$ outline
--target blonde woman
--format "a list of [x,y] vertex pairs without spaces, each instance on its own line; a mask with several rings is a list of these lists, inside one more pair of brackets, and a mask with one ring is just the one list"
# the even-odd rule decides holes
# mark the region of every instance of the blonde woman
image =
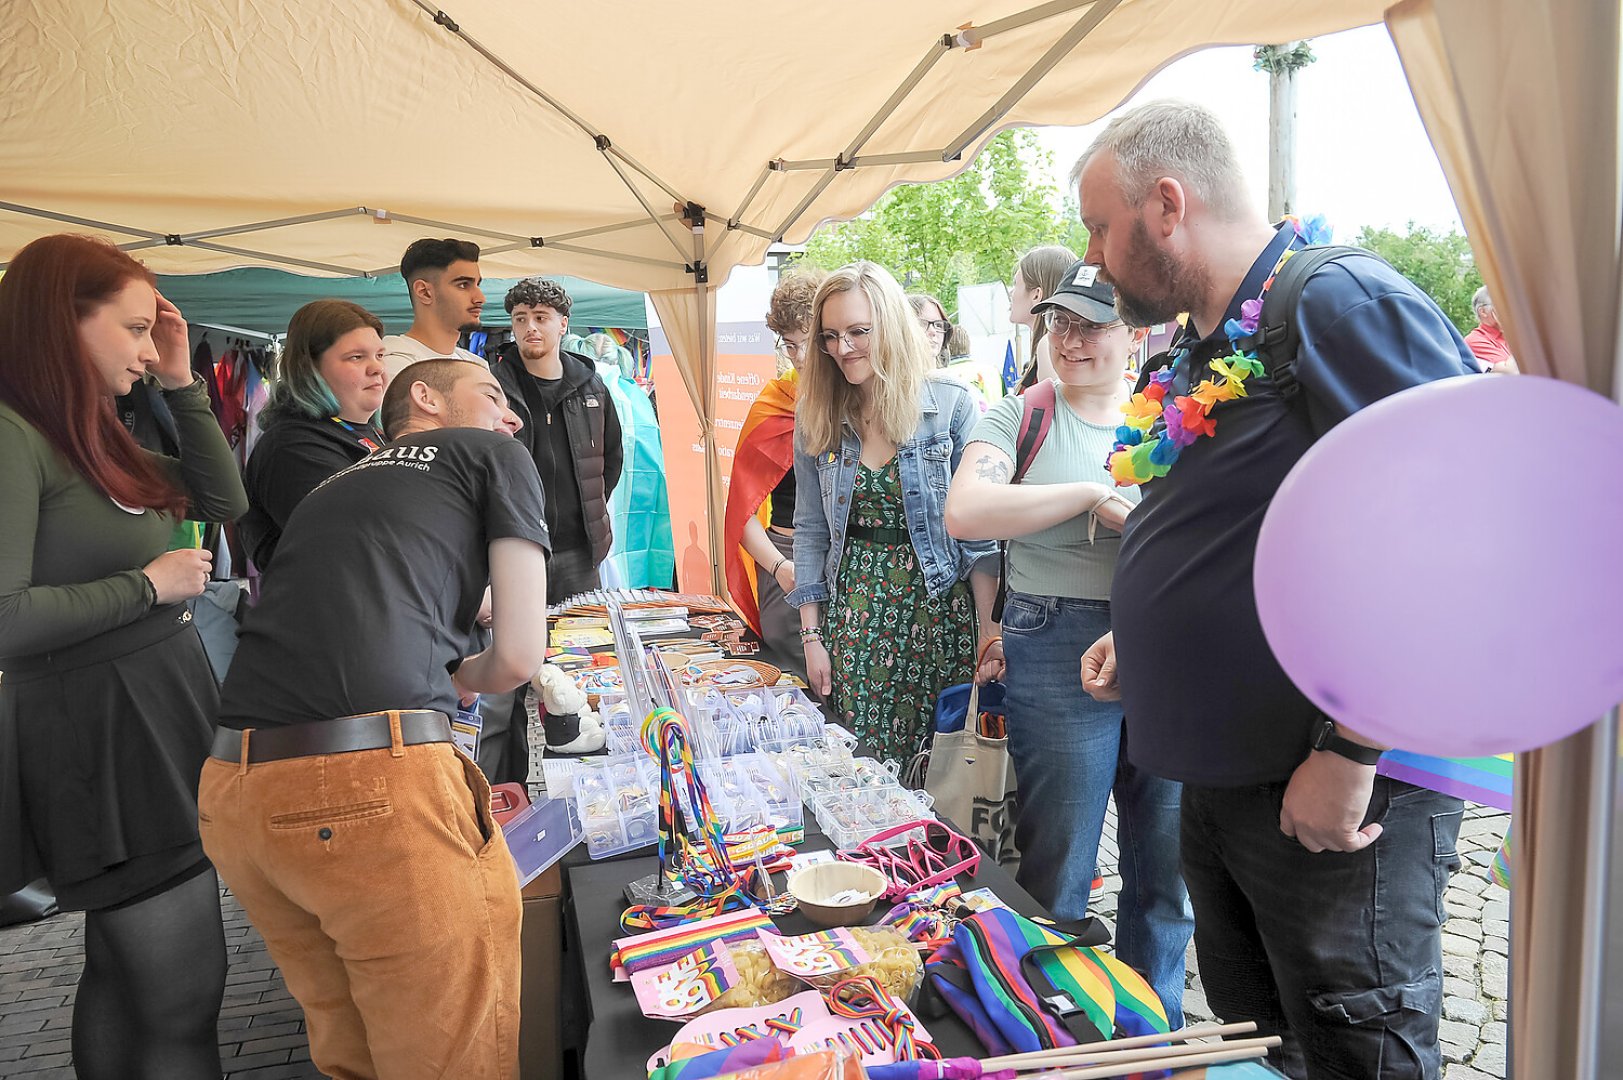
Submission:
[[903,291],[888,271],[862,261],[838,270],[819,288],[813,303],[810,352],[802,366],[796,420],[795,586],[787,601],[799,610],[808,677],[865,745],[883,757],[906,758],[928,733],[936,696],[942,688],[972,678],[979,627],[985,640],[996,635],[989,614],[996,583],[996,544],[955,541],[945,529],[947,487],[980,413],[970,392],[957,383],[931,377],[935,360]]
[[1065,273],[1078,259],[1069,249],[1059,245],[1048,245],[1029,250],[1017,263],[1010,282],[1010,323],[1027,326],[1032,331],[1032,361],[1021,380],[1019,391],[1023,392],[1038,381],[1055,378],[1046,325],[1040,316],[1034,315],[1033,309],[1056,292]]

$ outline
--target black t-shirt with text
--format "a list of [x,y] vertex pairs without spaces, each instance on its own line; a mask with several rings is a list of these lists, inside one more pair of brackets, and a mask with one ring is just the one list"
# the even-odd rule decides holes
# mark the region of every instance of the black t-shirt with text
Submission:
[[488,545],[498,538],[525,538],[550,551],[543,498],[534,462],[525,447],[507,435],[478,429],[441,429],[407,435],[328,479],[297,506],[284,531],[276,553],[277,573],[265,579],[264,593],[243,626],[238,650],[221,693],[221,726],[238,729],[300,723],[395,709],[434,709],[453,714],[458,706],[449,669],[470,652],[471,633],[489,576]]

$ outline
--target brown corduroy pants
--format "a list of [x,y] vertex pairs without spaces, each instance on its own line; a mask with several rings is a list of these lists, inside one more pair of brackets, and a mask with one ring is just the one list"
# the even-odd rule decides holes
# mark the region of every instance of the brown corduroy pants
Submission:
[[490,812],[490,790],[479,769],[447,743],[401,746],[389,748],[249,764],[208,759],[201,774],[198,819],[204,848],[260,933],[306,1018],[313,1063],[334,1080],[413,1080],[454,1076],[460,1080],[514,1080],[518,1074],[521,900],[514,861]]

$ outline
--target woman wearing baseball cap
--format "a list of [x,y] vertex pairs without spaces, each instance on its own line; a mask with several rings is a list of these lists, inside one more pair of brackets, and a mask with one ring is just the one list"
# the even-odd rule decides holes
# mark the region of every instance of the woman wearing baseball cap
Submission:
[[[975,428],[947,501],[947,530],[961,540],[1008,540],[1002,635],[1009,745],[1019,785],[1021,813],[1016,832],[1021,884],[1058,919],[1075,920],[1085,917],[1108,798],[1116,795],[1122,886],[1117,917],[1116,955],[1144,974],[1161,998],[1174,1028],[1181,1022],[1185,951],[1194,925],[1179,869],[1179,784],[1141,773],[1128,762],[1120,704],[1097,702],[1081,690],[1079,656],[1110,627],[1110,592],[1124,521],[1139,497],[1137,488],[1116,489],[1105,465],[1131,389],[1123,376],[1147,332],[1126,326],[1117,312],[1113,288],[1095,279],[1097,268],[1076,261],[1032,312],[1045,323],[1055,377],[994,406]],[[1031,432],[1042,428],[1023,419],[1045,408],[1052,422],[1033,450]]]

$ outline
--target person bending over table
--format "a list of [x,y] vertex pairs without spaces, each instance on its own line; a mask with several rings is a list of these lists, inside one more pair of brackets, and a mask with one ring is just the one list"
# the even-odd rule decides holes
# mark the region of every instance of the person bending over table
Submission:
[[[180,312],[156,292],[153,274],[107,242],[60,234],[35,240],[19,251],[0,283],[0,692],[0,896],[45,875],[65,911],[84,911],[84,969],[72,1012],[73,1069],[83,1078],[219,1078],[221,1071],[215,1030],[227,970],[217,882],[197,838],[195,777],[208,749],[217,685],[184,601],[202,594],[210,571],[209,552],[166,549],[182,518],[228,522],[247,505],[230,449],[190,368],[186,326]],[[176,422],[179,459],[141,450],[115,414],[112,399],[153,375]]]
[[[516,870],[491,812],[490,788],[478,768],[452,746],[448,716],[477,693],[510,691],[533,676],[544,658],[547,534],[540,482],[527,450],[507,433],[513,418],[496,378],[480,364],[432,359],[408,366],[390,385],[382,413],[391,442],[312,491],[288,525],[260,602],[245,622],[237,656],[222,691],[220,731],[202,774],[198,808],[204,846],[261,934],[305,1013],[314,1065],[331,1077],[507,1079],[517,1075],[520,898]],[[491,648],[462,660],[488,581],[495,634]]]

